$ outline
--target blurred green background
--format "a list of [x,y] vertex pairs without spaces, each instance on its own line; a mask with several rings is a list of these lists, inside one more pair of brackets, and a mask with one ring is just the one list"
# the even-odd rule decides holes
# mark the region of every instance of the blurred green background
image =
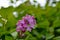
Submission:
[[[29,1],[27,1],[25,2],[19,6],[15,8],[11,6],[7,8],[4,8],[0,9],[0,25],[3,25],[0,27],[0,39],[5,40],[60,40],[60,1],[58,2],[52,2],[56,4],[56,6],[55,7],[49,6],[48,7],[48,3],[47,1],[46,5],[44,9],[38,5],[37,4],[37,8],[36,9],[35,5],[31,5]],[[27,14],[31,14],[30,15],[34,16],[37,22],[36,26],[35,24],[35,29],[32,30],[32,32],[25,32],[26,36],[22,38],[20,38],[18,37],[18,33],[16,31],[16,24],[18,20],[23,19],[21,18]],[[19,17],[15,17],[13,14],[13,12],[17,12],[18,16]],[[3,24],[1,24],[1,23],[2,23]]]

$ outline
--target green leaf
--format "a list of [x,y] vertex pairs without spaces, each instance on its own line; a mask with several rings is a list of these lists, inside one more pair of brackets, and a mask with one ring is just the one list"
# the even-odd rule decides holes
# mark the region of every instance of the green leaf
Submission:
[[29,35],[24,39],[27,40],[37,40],[35,36],[34,38],[31,34]]
[[54,35],[49,33],[46,33],[46,40],[48,40],[54,37]]
[[48,31],[53,34],[54,32],[54,27],[52,26],[53,27],[49,27]]
[[53,40],[60,40],[60,36],[56,36],[58,37],[54,37]]
[[35,37],[41,38],[43,34],[39,33],[35,30],[33,30],[33,34],[37,36]]
[[60,33],[60,29],[55,30],[59,33]]
[[56,28],[54,27],[59,27],[60,25],[60,19],[56,19],[53,23],[53,27]]
[[5,36],[5,40],[14,40],[13,37],[9,36]]
[[14,32],[11,33],[11,34],[14,39],[16,39],[18,34],[16,31]]

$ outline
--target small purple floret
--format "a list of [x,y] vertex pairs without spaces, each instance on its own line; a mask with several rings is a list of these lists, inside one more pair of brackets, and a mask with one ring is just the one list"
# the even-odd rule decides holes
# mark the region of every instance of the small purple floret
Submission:
[[19,31],[23,32],[27,31],[31,32],[32,28],[33,30],[36,23],[36,21],[34,17],[35,16],[28,15],[28,14],[21,19],[23,20],[19,20],[16,25],[17,25],[16,30],[17,32],[21,32]]

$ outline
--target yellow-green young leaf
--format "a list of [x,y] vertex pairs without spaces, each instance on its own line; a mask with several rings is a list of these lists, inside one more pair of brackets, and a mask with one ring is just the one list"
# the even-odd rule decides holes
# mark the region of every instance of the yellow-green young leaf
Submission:
[[3,21],[0,19],[0,37],[5,33]]
[[[11,30],[16,28],[17,19],[13,16],[14,8],[10,6],[10,7],[7,8],[2,8],[2,9],[0,9],[0,14],[2,16],[2,18],[6,19],[7,20],[7,23],[6,24],[4,23],[4,28],[5,28],[5,31],[3,32],[8,31],[9,32]],[[4,21],[3,22],[4,22]]]

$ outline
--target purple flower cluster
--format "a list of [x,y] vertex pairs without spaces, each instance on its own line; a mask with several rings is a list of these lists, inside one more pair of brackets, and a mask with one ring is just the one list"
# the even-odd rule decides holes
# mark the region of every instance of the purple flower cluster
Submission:
[[21,19],[23,20],[20,20],[17,22],[17,26],[16,31],[19,32],[20,32],[20,31],[24,33],[26,31],[27,31],[31,32],[32,28],[33,30],[36,23],[36,21],[34,17],[35,16],[28,15],[28,14]]

